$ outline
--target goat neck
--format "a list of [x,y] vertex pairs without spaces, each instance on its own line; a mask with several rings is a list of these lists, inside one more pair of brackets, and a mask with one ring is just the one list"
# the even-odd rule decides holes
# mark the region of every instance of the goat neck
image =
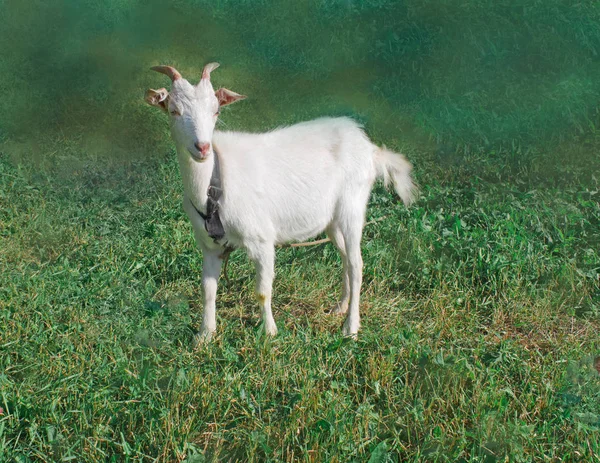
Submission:
[[214,166],[214,150],[203,162],[199,162],[193,159],[185,148],[177,148],[178,159],[186,197],[190,199],[195,207],[206,214],[207,192],[211,179]]

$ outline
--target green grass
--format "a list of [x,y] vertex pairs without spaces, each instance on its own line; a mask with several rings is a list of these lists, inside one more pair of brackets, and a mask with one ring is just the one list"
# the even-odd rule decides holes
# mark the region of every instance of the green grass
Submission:
[[[93,1],[0,2],[0,91],[0,462],[269,461],[336,462],[432,461],[465,462],[600,462],[600,112],[600,9],[595,2],[488,0],[347,0],[300,2],[264,0]],[[379,185],[372,194],[364,238],[363,328],[357,341],[340,338],[341,319],[326,314],[336,301],[341,283],[340,259],[331,246],[278,250],[273,304],[280,335],[270,340],[261,335],[254,296],[253,269],[242,252],[233,253],[229,268],[231,285],[219,287],[218,334],[213,343],[194,352],[191,337],[200,324],[200,257],[181,206],[182,187],[164,116],[142,102],[145,89],[165,86],[165,77],[147,70],[154,64],[172,64],[193,81],[209,60],[223,63],[213,81],[250,97],[223,113],[224,128],[260,130],[324,115],[350,115],[362,121],[375,142],[408,154],[423,194],[409,210]]]
[[242,252],[233,253],[229,268],[232,286],[219,288],[217,337],[213,343],[194,352],[191,347],[192,330],[199,328],[201,259],[181,207],[181,187],[174,154],[137,161],[67,161],[41,173],[33,166],[17,166],[0,156],[0,234],[0,408],[0,461],[419,461],[598,461],[600,446],[600,358],[599,219],[597,158],[563,163],[560,148],[553,155],[512,157],[504,152],[475,154],[410,152],[422,190],[420,202],[408,210],[380,186],[373,192],[364,239],[365,280],[362,298],[363,327],[357,342],[340,338],[341,320],[326,313],[336,300],[340,284],[340,260],[331,245],[278,251],[273,311],[281,334],[271,340],[261,336],[253,292],[253,270]]

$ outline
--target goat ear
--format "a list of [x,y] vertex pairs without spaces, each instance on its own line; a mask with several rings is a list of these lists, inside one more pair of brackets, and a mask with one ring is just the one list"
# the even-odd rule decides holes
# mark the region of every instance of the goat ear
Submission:
[[152,89],[147,89],[145,96],[145,101],[152,106],[156,106],[165,111],[167,110],[167,99],[169,95],[168,91],[164,88],[156,90]]
[[224,106],[246,98],[246,96],[237,93],[232,91],[225,88],[219,88],[215,93],[218,100],[220,106]]

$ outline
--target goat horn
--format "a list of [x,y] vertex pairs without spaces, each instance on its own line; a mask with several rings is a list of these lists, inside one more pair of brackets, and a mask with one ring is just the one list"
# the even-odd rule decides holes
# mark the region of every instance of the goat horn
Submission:
[[181,74],[174,68],[170,66],[153,66],[151,69],[155,71],[166,75],[171,78],[172,81],[178,80],[178,79],[182,78]]
[[215,62],[211,62],[213,63],[209,63],[204,67],[202,75],[202,79],[210,79],[210,74],[212,71],[220,66],[220,64]]

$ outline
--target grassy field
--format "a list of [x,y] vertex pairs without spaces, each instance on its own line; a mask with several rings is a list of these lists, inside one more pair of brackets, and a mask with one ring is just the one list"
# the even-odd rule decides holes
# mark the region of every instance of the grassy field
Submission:
[[[228,0],[137,0],[0,2],[0,91],[0,375],[0,462],[409,462],[600,462],[600,54],[600,7],[595,2],[488,0],[334,0],[330,1]],[[165,77],[147,70],[153,64],[173,64],[192,81],[208,61],[221,61],[213,81],[250,97],[223,111],[221,128],[260,130],[324,115],[350,115],[361,121],[374,141],[406,154],[413,163],[422,198],[409,210],[379,184],[372,194],[363,243],[362,331],[356,341],[340,337],[341,318],[328,315],[341,289],[341,262],[331,245],[278,250],[273,304],[279,335],[270,340],[260,334],[252,267],[241,250],[232,255],[229,268],[230,285],[220,285],[217,305],[218,333],[213,343],[193,351],[190,341],[200,322],[202,261],[181,206],[182,186],[164,116],[141,102],[145,89],[166,86]]]
[[[335,302],[340,283],[340,260],[331,245],[278,251],[273,311],[281,334],[272,340],[261,337],[253,294],[253,272],[243,252],[233,253],[229,268],[231,287],[220,286],[218,308],[219,334],[211,345],[193,352],[190,337],[199,324],[201,260],[180,205],[181,187],[174,152],[146,160],[77,163],[69,159],[42,174],[33,166],[16,166],[1,156],[0,263],[0,461],[372,461],[600,461],[600,331],[598,157],[566,163],[560,150],[552,154],[512,156],[506,153],[409,152],[423,193],[419,203],[408,210],[379,185],[372,196],[364,241],[365,279],[362,303],[363,328],[357,342],[340,337],[341,320],[325,313]],[[586,152],[595,151],[592,138]]]

